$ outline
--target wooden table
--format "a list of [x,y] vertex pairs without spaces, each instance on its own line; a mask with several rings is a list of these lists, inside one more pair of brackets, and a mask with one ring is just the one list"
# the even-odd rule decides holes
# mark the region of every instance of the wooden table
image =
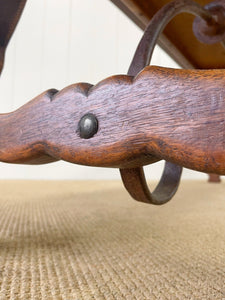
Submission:
[[[183,68],[209,69],[220,68],[225,68],[225,48],[219,43],[211,45],[206,45],[198,41],[194,35],[192,28],[192,24],[195,17],[194,15],[184,13],[175,17],[167,26],[159,38],[158,44]],[[143,30],[144,30],[156,12],[167,3],[171,2],[171,0],[110,0],[120,9],[138,26]],[[214,174],[210,174],[209,179],[210,182],[220,182],[220,177]],[[205,0],[194,0],[202,5],[205,5],[211,1]]]

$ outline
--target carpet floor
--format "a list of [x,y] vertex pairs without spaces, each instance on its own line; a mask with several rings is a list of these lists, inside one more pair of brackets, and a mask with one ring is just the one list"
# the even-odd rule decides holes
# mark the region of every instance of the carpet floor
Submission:
[[209,184],[205,182],[191,182],[183,181],[177,194],[173,200],[164,206],[158,207],[140,203],[131,199],[123,188],[121,182],[77,181],[0,181],[0,299],[20,299],[24,300],[35,299],[63,299],[67,300],[112,299],[164,299],[225,300],[225,181],[221,184]]

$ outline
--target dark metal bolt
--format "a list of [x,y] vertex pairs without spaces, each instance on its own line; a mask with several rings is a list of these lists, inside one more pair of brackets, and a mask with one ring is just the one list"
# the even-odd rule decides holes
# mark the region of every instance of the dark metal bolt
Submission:
[[91,113],[87,113],[81,118],[79,122],[78,127],[79,134],[81,138],[88,139],[92,137],[97,133],[98,129],[98,121],[96,117]]

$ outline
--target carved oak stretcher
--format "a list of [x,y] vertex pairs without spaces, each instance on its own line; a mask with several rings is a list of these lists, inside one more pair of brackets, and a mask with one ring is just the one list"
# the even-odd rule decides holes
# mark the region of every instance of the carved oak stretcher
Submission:
[[[153,50],[163,29],[172,18],[182,12],[190,13],[196,15],[193,25],[194,34],[201,42],[215,44],[222,43],[221,50],[225,54],[223,43],[225,39],[225,1],[215,1],[204,8],[197,3],[190,0],[177,0],[169,3],[156,13],[147,27],[137,49],[127,75],[117,75],[106,79],[94,86],[87,83],[73,84],[60,91],[54,89],[48,90],[14,112],[0,115],[0,161],[11,163],[42,164],[60,160],[84,165],[119,168],[125,187],[134,199],[153,204],[163,204],[172,198],[178,187],[183,166],[194,170],[221,175],[225,175],[225,69],[206,70],[181,69],[173,69],[149,66]],[[0,0],[0,65],[2,70],[5,50],[27,0]],[[152,194],[148,189],[143,170],[143,166],[163,159],[167,161],[164,172],[159,184]]]

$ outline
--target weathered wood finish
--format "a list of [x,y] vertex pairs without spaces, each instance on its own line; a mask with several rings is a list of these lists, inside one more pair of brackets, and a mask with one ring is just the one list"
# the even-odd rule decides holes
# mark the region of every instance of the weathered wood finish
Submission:
[[[94,86],[85,83],[72,85],[59,92],[52,90],[39,96],[15,112],[0,115],[0,160],[5,162],[18,163],[41,163],[62,159],[74,163],[95,166],[127,168],[143,165],[162,159],[199,171],[225,175],[225,70],[178,70],[155,67],[147,67],[136,77],[121,75],[111,77]],[[87,113],[92,113],[97,117],[99,124],[99,129],[96,135],[89,139],[82,139],[77,131],[80,118]]]
[[[163,29],[173,17],[182,12],[187,12],[200,16],[193,22],[193,31],[196,37],[207,44],[212,44],[224,40],[224,14],[225,2],[222,0],[217,0],[206,5],[204,10],[201,5],[194,1],[187,0],[171,1],[157,11],[155,15],[151,17],[151,21],[148,25],[136,51],[128,73],[130,75],[135,76],[149,63],[155,44],[159,40],[161,33],[161,41],[166,49],[182,66],[186,67],[190,66],[183,54],[186,55],[187,52],[182,50],[182,56],[175,46],[168,41],[162,33]],[[165,185],[164,174],[170,173],[171,165],[166,163],[162,177],[159,184],[156,189],[159,193],[154,191],[152,195],[148,189],[146,181],[144,177],[144,171],[139,169],[133,169],[131,176],[131,170],[121,170],[121,175],[126,188],[133,198],[149,203],[160,204],[167,202],[175,192],[180,181],[181,171],[180,167],[177,165],[172,168],[175,172],[172,177],[175,181],[168,185],[172,188],[168,189],[167,183]],[[146,6],[141,6],[141,12],[138,16],[138,10],[135,9],[135,5],[130,5],[133,0],[113,0],[126,14],[138,24],[141,25],[139,18],[141,19],[145,16],[146,10]],[[210,177],[210,182],[220,181],[219,175],[214,175]],[[145,1],[150,10],[154,10],[153,1]],[[185,18],[181,21],[185,29],[187,20]],[[139,185],[141,187],[138,198],[136,190]],[[180,40],[177,44],[177,35],[174,43],[180,46]],[[137,5],[143,2],[135,0]],[[186,43],[182,35],[181,42]],[[130,177],[135,178],[136,185],[134,182]],[[186,44],[189,50],[189,43]],[[202,53],[203,58],[206,52]],[[191,46],[194,44],[192,40]],[[161,5],[159,0],[158,5]],[[174,38],[173,33],[171,38]],[[166,171],[168,167],[169,172]]]
[[209,174],[208,182],[213,183],[220,183],[221,181],[221,179],[219,175],[213,174]]

